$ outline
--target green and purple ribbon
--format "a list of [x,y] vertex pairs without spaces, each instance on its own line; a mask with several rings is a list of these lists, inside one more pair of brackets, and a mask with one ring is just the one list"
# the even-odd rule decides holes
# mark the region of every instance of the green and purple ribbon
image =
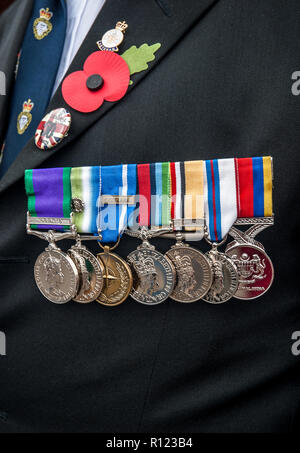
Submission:
[[[26,170],[25,175],[25,187],[28,199],[28,210],[31,217],[55,218],[64,219],[70,219],[71,211],[71,184],[70,180],[71,168],[65,168],[41,169]],[[64,230],[70,228],[59,225],[33,225],[32,228],[39,229],[49,229]]]

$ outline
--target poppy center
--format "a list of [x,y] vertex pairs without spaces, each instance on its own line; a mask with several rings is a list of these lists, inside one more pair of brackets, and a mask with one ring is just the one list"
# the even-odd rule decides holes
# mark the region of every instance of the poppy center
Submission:
[[98,74],[94,74],[90,76],[89,76],[86,82],[87,88],[92,91],[97,91],[102,87],[104,82],[102,77]]

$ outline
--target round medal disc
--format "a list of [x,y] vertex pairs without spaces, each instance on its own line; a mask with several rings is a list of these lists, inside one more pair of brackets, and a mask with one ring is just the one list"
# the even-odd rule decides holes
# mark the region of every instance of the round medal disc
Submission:
[[212,284],[210,289],[204,298],[202,299],[206,302],[212,304],[221,304],[226,302],[232,298],[236,292],[238,287],[238,274],[237,269],[233,261],[229,258],[223,253],[216,251],[209,251],[206,255],[211,263],[211,266],[213,274],[213,279]]
[[261,296],[271,287],[274,277],[274,269],[271,260],[264,250],[256,246],[250,244],[238,245],[230,247],[230,243],[226,250],[226,255],[230,257],[235,264],[238,271],[239,285],[234,297],[238,299],[250,300],[255,299]]
[[173,246],[166,254],[166,255],[172,262],[175,267],[177,278],[177,282],[170,298],[178,302],[185,303],[190,303],[195,302],[204,297],[211,287],[212,281],[212,273],[210,263],[204,254],[196,249],[192,248],[187,245],[186,244]]
[[124,35],[122,31],[116,28],[108,31],[103,35],[102,40],[102,44],[108,49],[117,47],[121,44],[124,39]]
[[68,302],[76,296],[79,283],[79,276],[77,268],[71,258],[65,253],[58,249],[56,250],[47,250],[41,254],[38,257],[34,267],[34,274],[36,283],[41,293],[50,301],[57,304],[63,304]]
[[104,282],[102,291],[97,299],[100,304],[107,306],[116,306],[124,302],[130,294],[133,280],[130,268],[124,260],[117,255],[110,252],[105,254],[105,252],[97,255],[97,259],[101,262],[104,268],[103,279],[104,277]]
[[162,303],[170,296],[174,289],[176,274],[175,269],[170,259],[159,252],[151,248],[141,248],[134,251],[128,255],[127,259],[131,266],[133,273],[133,287],[130,295],[135,300],[140,303],[147,305],[156,305]]
[[79,272],[80,280],[79,289],[77,295],[72,299],[76,302],[84,304],[95,301],[102,291],[104,281],[103,280],[103,274],[104,268],[102,262],[97,259],[88,249],[83,246],[80,247],[76,246],[70,249],[69,253],[75,264]]

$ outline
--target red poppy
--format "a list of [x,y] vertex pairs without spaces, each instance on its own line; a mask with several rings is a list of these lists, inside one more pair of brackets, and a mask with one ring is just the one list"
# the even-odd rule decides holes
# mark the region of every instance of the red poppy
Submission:
[[79,71],[72,73],[64,79],[62,86],[62,94],[67,104],[74,109],[81,112],[86,113],[95,111],[103,104],[104,100],[111,102],[119,101],[126,93],[129,85],[130,77],[130,72],[125,60],[114,52],[106,51],[96,51],[89,56],[85,62],[83,71]]

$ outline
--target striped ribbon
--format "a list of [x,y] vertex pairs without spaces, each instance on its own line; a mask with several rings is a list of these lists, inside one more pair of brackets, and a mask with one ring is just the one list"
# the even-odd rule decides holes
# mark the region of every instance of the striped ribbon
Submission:
[[73,214],[73,220],[79,233],[90,233],[97,234],[98,200],[100,189],[100,182],[101,168],[98,166],[93,167],[80,167],[72,168],[71,173],[71,181],[72,199],[80,199],[83,203],[84,208],[82,212]]
[[164,163],[146,164],[140,164],[137,166],[139,194],[139,226],[154,226],[158,227],[163,226],[169,226],[171,218],[171,183],[170,162],[162,162]]
[[[195,221],[204,219],[204,186],[203,165],[203,161],[188,161],[184,162],[177,162],[171,163],[172,198],[171,216],[173,220],[180,220]],[[185,231],[192,231],[199,230],[200,227],[190,227],[185,227]]]
[[204,176],[205,194],[205,211],[206,223],[210,240],[215,241],[221,241],[226,235],[237,218],[236,188],[235,171],[235,164],[234,159],[219,159],[217,160],[209,160],[204,162],[205,168]]
[[185,169],[184,162],[171,162],[171,170],[172,192],[172,199],[171,214],[172,220],[182,220],[184,217],[184,208],[185,186]]
[[219,241],[224,238],[237,218],[269,217],[273,215],[272,200],[272,161],[271,157],[256,157],[252,158],[221,159],[205,161],[205,215],[210,239],[213,241]]
[[[150,226],[154,227],[169,226],[171,220],[188,221],[205,219],[210,239],[214,241],[221,241],[227,234],[237,218],[269,217],[273,216],[272,190],[273,180],[271,157],[221,159],[202,161],[172,162],[132,165],[120,165],[104,167],[86,167],[25,170],[25,185],[28,198],[28,211],[32,217],[71,218],[71,198],[78,198],[83,201],[84,209],[82,213],[74,213],[73,219],[79,233],[97,233],[100,226],[104,242],[115,242],[127,226]],[[122,201],[118,203],[101,206],[101,195],[122,196]],[[124,204],[124,197],[139,193],[139,204],[137,210],[135,205]],[[38,225],[33,228],[46,229],[53,228],[61,230],[67,227],[60,226]],[[195,226],[181,226],[177,228],[189,231],[200,230]],[[134,218],[138,211],[138,219]]]
[[[195,220],[204,219],[204,206],[203,165],[203,161],[188,161],[184,163],[185,173],[185,191],[184,214],[186,219],[190,219]],[[185,228],[189,231],[194,231],[196,228]]]
[[273,183],[272,158],[268,156],[264,157],[244,158],[236,158],[235,161],[237,188],[237,201],[238,217],[247,217],[251,218],[256,217],[269,217],[273,215],[272,189]]
[[[25,187],[28,199],[28,209],[30,216],[35,217],[64,218],[69,219],[71,214],[71,187],[70,180],[71,168],[55,168],[51,169],[43,169],[25,170]],[[32,229],[49,229],[64,230],[70,228],[57,225],[32,225]]]
[[[122,196],[136,195],[137,175],[136,166],[134,163],[129,165],[121,165],[101,167],[101,187],[99,193],[101,200],[101,194],[105,195]],[[129,206],[126,204],[106,204],[102,206],[99,203],[98,226],[101,230],[102,238],[103,242],[116,242],[123,232],[125,228],[133,222],[132,215],[134,214],[135,206]]]

